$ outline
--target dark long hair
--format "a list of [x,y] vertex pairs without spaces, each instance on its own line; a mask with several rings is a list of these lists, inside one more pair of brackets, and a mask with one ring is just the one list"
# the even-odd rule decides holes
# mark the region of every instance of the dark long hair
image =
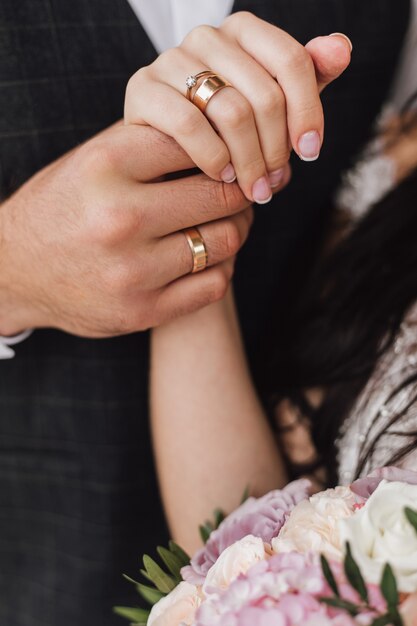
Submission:
[[[284,357],[275,364],[280,396],[286,395],[298,401],[300,389],[323,387],[327,390],[324,402],[313,416],[313,436],[318,450],[327,467],[331,484],[337,480],[337,471],[335,442],[342,425],[359,394],[369,379],[380,357],[391,347],[407,310],[417,299],[417,170],[373,207],[326,260],[318,265],[303,295],[290,333],[291,343],[282,353]],[[417,422],[415,432],[408,433],[412,438],[411,444],[399,449],[388,462],[396,463],[412,449],[417,448]],[[408,385],[415,385],[417,402],[417,367],[415,374],[403,382],[393,395]],[[372,444],[365,457],[361,459],[356,472],[360,473],[372,452]],[[391,427],[401,419],[402,413],[394,416]]]

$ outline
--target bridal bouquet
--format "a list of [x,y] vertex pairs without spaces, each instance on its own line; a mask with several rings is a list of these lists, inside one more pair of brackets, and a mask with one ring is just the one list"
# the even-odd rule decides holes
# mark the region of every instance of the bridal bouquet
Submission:
[[177,545],[171,542],[169,549],[159,548],[158,552],[169,573],[145,555],[143,574],[152,585],[136,584],[141,595],[153,606],[150,613],[140,609],[115,608],[116,612],[137,624],[155,626],[417,626],[417,473],[393,468],[384,468],[348,487],[336,487],[308,497],[309,481],[298,481],[258,499],[249,498],[233,513],[223,520],[219,513],[216,528],[206,524],[202,529],[206,544],[191,560]]

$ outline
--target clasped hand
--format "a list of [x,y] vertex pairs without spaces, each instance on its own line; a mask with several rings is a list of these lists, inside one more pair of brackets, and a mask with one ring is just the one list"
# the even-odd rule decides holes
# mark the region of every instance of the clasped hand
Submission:
[[[265,202],[290,179],[288,160],[292,145],[301,158],[310,160],[318,156],[323,138],[323,114],[318,93],[347,67],[350,59],[350,45],[344,37],[319,37],[304,47],[283,31],[247,13],[238,13],[228,18],[220,29],[203,26],[191,31],[181,46],[162,54],[153,64],[140,70],[130,79],[126,93],[124,124],[115,124],[36,174],[0,207],[0,334],[12,334],[29,327],[56,327],[81,336],[98,337],[111,336],[150,328],[223,298],[233,271],[233,258],[247,238],[252,219],[251,202]],[[185,98],[185,77],[208,68],[224,76],[234,86],[223,89],[210,101],[204,114]],[[207,246],[209,269],[191,276],[192,258],[182,229],[198,226]],[[196,167],[203,172],[168,181],[166,175]]]

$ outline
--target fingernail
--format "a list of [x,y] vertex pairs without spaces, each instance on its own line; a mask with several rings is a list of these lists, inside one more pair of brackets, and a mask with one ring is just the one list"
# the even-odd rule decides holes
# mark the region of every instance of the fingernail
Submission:
[[254,184],[252,188],[252,193],[254,201],[259,204],[265,204],[269,202],[272,198],[271,187],[266,177],[265,176],[258,179]]
[[230,162],[223,170],[221,173],[221,179],[226,183],[231,183],[235,181],[236,179],[236,175],[235,170],[232,164]]
[[321,144],[319,133],[316,131],[310,131],[302,135],[298,143],[298,150],[299,156],[302,160],[307,162],[316,160],[319,157]]
[[343,33],[337,32],[333,33],[332,33],[328,36],[339,36],[344,38],[348,43],[350,47],[350,49],[351,53],[353,49],[353,45],[349,37]]
[[283,179],[284,172],[284,168],[280,168],[280,169],[273,171],[269,173],[269,181],[271,188],[275,188],[279,186],[281,183]]

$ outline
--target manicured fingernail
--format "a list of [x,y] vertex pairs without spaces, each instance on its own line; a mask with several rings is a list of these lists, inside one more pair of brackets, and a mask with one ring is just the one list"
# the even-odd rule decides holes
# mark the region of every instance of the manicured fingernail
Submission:
[[304,161],[314,161],[319,157],[321,144],[320,139],[319,133],[316,131],[310,131],[302,135],[298,143],[298,151],[300,158]]
[[332,33],[328,36],[339,36],[344,38],[348,43],[350,47],[350,49],[351,53],[353,49],[353,45],[349,37],[343,33],[337,32],[333,33]]
[[269,181],[271,188],[275,188],[279,186],[283,180],[284,170],[285,169],[281,168],[280,169],[273,171],[269,173]]
[[252,188],[252,193],[254,201],[259,204],[265,204],[269,202],[272,198],[271,187],[266,177],[265,176],[258,179],[254,184]]
[[233,183],[236,179],[236,175],[235,170],[232,164],[230,162],[223,170],[221,173],[221,178],[224,182],[229,183]]

